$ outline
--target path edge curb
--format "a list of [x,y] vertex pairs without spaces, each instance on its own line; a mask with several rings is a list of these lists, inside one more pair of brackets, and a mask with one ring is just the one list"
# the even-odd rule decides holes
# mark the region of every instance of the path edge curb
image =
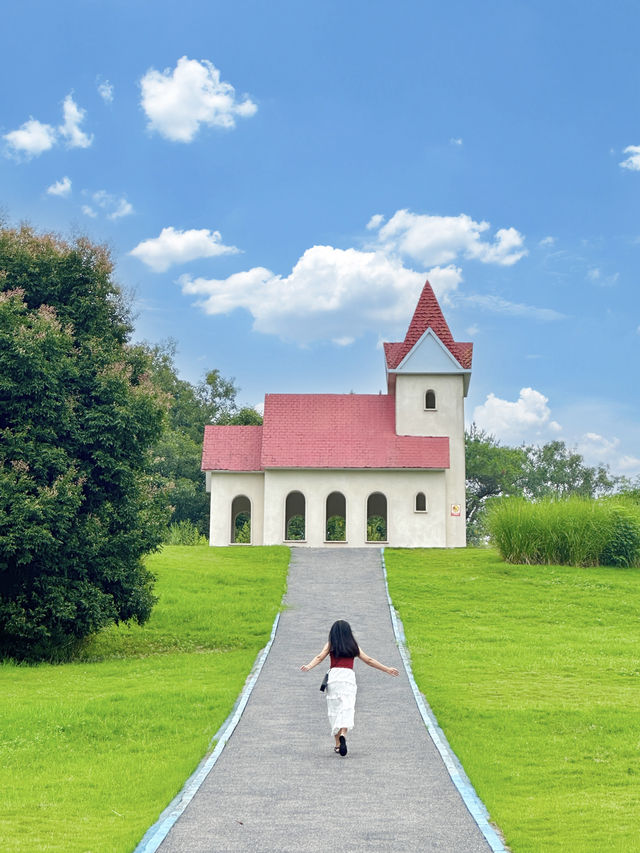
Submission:
[[242,691],[229,715],[211,741],[217,741],[214,751],[202,760],[195,771],[187,780],[181,790],[163,811],[156,822],[149,828],[135,849],[133,853],[155,853],[167,836],[173,826],[186,809],[216,763],[225,746],[239,722],[274,641],[280,617],[279,611],[275,618],[268,643],[259,653]]
[[385,588],[394,634],[407,676],[417,705],[430,737],[441,757],[449,775],[469,812],[489,845],[493,853],[509,853],[502,840],[490,822],[487,808],[478,795],[439,725],[435,716],[418,687],[413,675],[403,627],[393,604],[389,590],[384,550],[383,546],[380,551]]

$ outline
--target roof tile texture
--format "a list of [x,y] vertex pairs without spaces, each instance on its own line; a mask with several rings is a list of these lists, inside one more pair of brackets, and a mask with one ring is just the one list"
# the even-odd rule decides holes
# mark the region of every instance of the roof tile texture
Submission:
[[407,468],[444,469],[449,467],[449,439],[445,437],[399,436],[395,432],[395,399],[387,395],[304,395],[272,394],[265,397],[264,425],[248,427],[230,426],[206,426],[202,463],[203,470],[241,471],[255,471],[268,468],[361,469],[398,469]]

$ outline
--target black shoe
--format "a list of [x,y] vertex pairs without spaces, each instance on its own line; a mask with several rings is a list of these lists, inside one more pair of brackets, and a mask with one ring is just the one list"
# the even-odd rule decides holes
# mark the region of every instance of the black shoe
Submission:
[[344,757],[345,756],[347,755],[347,746],[345,737],[341,735],[340,737],[339,735],[339,751],[340,755]]

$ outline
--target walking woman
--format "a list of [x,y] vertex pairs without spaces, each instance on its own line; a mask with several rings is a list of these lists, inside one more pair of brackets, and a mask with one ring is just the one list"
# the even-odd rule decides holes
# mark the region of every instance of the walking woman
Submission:
[[354,727],[354,717],[357,688],[354,670],[354,658],[358,658],[366,664],[393,676],[398,676],[398,670],[393,667],[387,667],[364,653],[355,640],[349,623],[343,620],[337,620],[331,627],[328,641],[320,652],[307,664],[300,667],[302,671],[307,672],[319,664],[329,655],[331,664],[326,692],[328,715],[335,742],[334,751],[342,756],[347,755],[346,732]]

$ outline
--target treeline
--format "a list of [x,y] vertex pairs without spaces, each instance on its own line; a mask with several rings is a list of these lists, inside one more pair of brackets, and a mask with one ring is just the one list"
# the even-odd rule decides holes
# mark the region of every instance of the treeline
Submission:
[[503,445],[490,435],[473,424],[465,434],[467,538],[470,544],[477,544],[486,538],[487,506],[492,499],[503,497],[521,497],[535,502],[543,499],[576,497],[593,499],[619,493],[640,496],[640,482],[631,483],[627,478],[612,475],[606,465],[589,466],[578,452],[567,447],[564,441],[557,440],[541,445],[526,445],[511,447]]

